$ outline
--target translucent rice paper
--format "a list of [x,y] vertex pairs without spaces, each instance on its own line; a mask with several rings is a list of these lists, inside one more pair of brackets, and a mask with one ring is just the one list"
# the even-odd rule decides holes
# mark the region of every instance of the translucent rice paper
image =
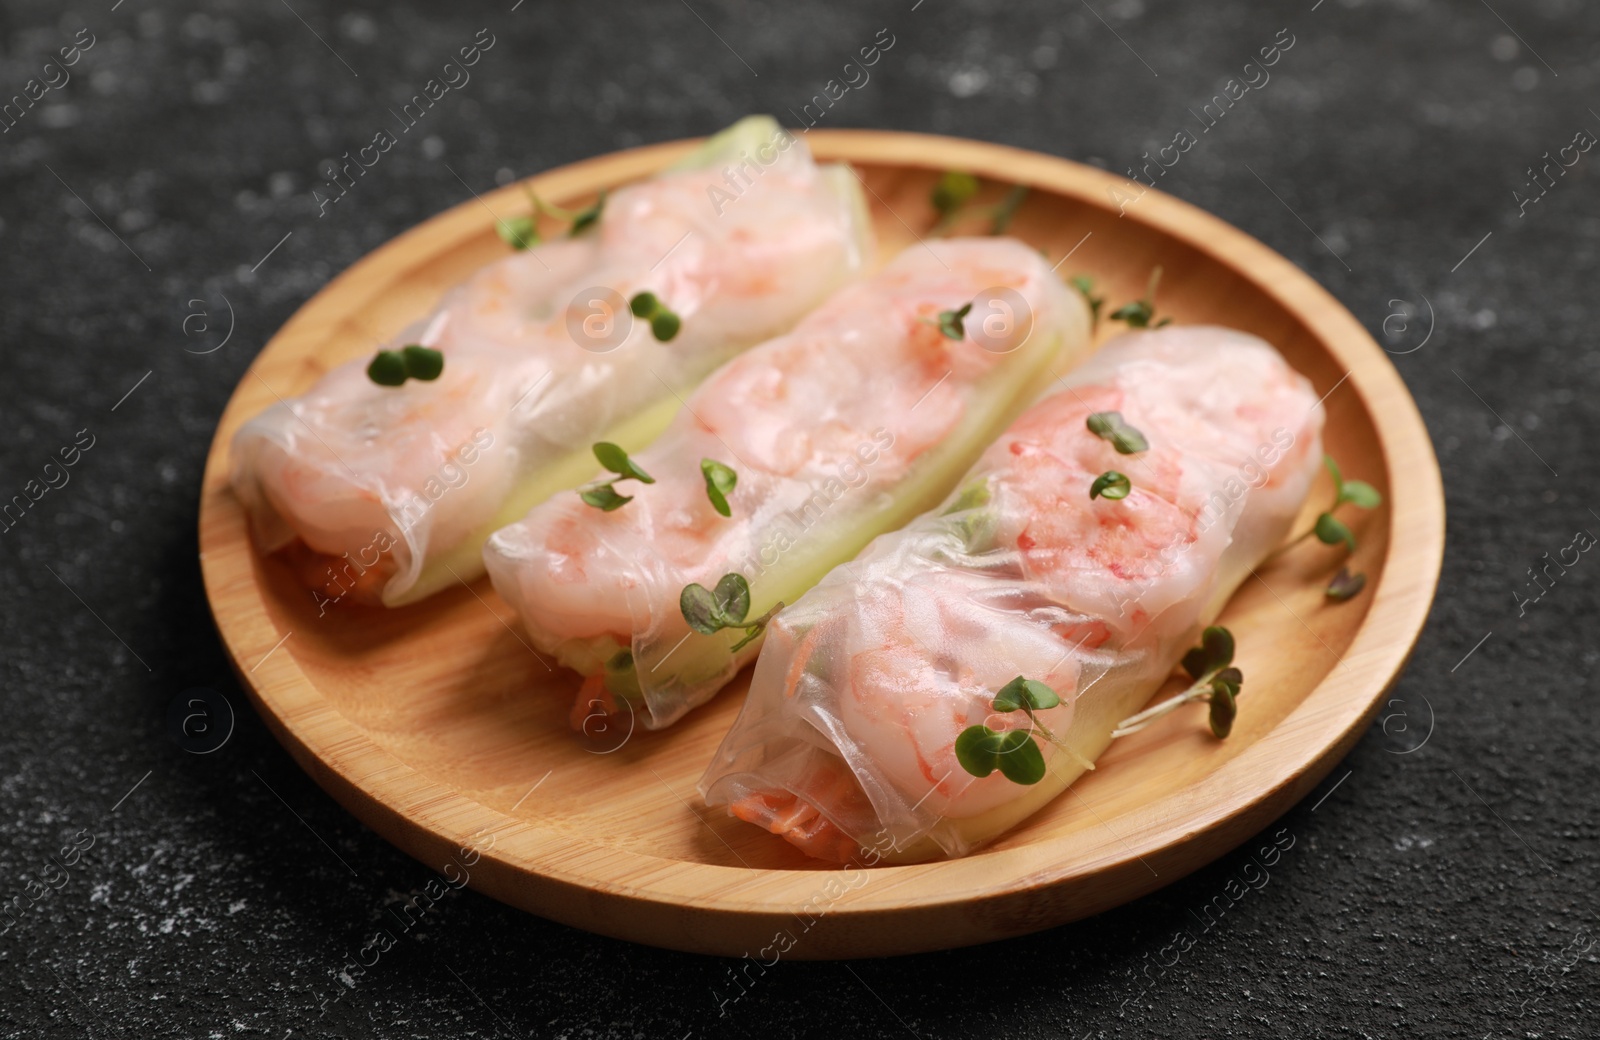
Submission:
[[[652,179],[612,192],[594,229],[575,238],[553,239],[493,263],[446,296],[434,314],[389,344],[423,343],[445,354],[444,372],[436,381],[379,387],[364,374],[372,353],[330,371],[305,395],[274,405],[240,429],[233,446],[233,486],[251,514],[259,541],[269,552],[299,538],[302,574],[323,608],[347,595],[397,606],[482,573],[481,546],[487,535],[555,492],[579,483],[594,466],[589,445],[602,439],[637,449],[662,431],[688,390],[729,357],[784,330],[870,262],[872,241],[856,178],[847,168],[815,166],[804,144],[764,117],[747,119],[715,137],[683,164]],[[657,342],[647,322],[633,320],[625,302],[646,289],[682,318],[681,331],[669,342]]]
[[[1311,386],[1260,339],[1221,327],[1182,327],[1121,335],[1066,380],[1069,388],[1035,405],[998,439],[942,506],[878,540],[778,616],[767,637],[744,708],[700,783],[707,802],[780,835],[812,856],[844,862],[868,846],[903,861],[964,854],[1007,830],[1060,793],[1108,746],[1113,728],[1149,700],[1241,581],[1285,538],[1319,470],[1323,411]],[[1063,703],[1037,716],[1072,752],[1038,736],[1048,770],[1039,784],[1020,786],[997,771],[980,780],[958,765],[953,742],[971,724],[1002,731],[1029,727],[1025,712],[991,714],[994,693],[1019,674],[1056,689]],[[1090,413],[1116,411],[1149,441],[1148,451],[1124,456],[1085,427]],[[1128,475],[1133,491],[1121,501],[1089,498],[1091,482],[1108,469]]]
[[[1085,352],[1090,324],[1081,296],[1064,286],[1036,251],[1012,239],[942,240],[911,247],[875,277],[839,291],[793,331],[737,357],[702,384],[666,435],[635,459],[658,482],[618,486],[635,500],[610,513],[588,506],[575,493],[558,496],[490,539],[484,553],[497,591],[517,610],[534,644],[589,677],[574,708],[573,723],[620,710],[635,711],[649,728],[664,727],[713,695],[759,650],[759,639],[734,652],[744,629],[692,633],[680,610],[680,593],[691,582],[712,589],[725,574],[740,573],[750,584],[750,619],[798,595],[880,533],[895,528],[938,501],[1038,389],[1061,352]],[[714,512],[700,467],[704,457],[724,463],[738,473],[727,519]],[[940,315],[973,304],[956,339],[940,329]]]

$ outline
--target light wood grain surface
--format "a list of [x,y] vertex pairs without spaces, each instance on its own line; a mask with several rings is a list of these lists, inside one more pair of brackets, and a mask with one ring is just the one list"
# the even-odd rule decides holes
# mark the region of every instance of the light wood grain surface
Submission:
[[[343,273],[303,307],[263,350],[224,411],[208,460],[199,514],[205,588],[224,642],[261,715],[306,771],[362,821],[436,872],[463,859],[457,848],[474,840],[483,858],[468,867],[473,887],[505,902],[584,929],[680,950],[812,959],[911,952],[1002,939],[1094,914],[1155,890],[1233,849],[1310,791],[1361,736],[1414,646],[1434,594],[1445,536],[1440,471],[1416,407],[1388,358],[1344,307],[1288,261],[1233,227],[1152,189],[1120,215],[1108,189],[1126,182],[1096,169],[1000,146],[913,134],[817,130],[804,137],[820,159],[850,161],[861,175],[886,257],[917,244],[932,222],[928,191],[941,169],[965,169],[989,180],[985,196],[998,199],[1006,182],[1032,187],[1011,231],[1065,262],[1061,274],[1092,273],[1116,303],[1139,297],[1153,265],[1165,268],[1157,307],[1182,322],[1227,324],[1267,338],[1327,396],[1327,445],[1349,476],[1368,480],[1386,495],[1382,509],[1352,519],[1361,544],[1351,566],[1368,572],[1368,589],[1345,605],[1327,605],[1321,593],[1338,552],[1310,541],[1247,580],[1224,614],[1248,678],[1233,736],[1212,740],[1199,707],[1116,743],[1091,775],[996,845],[965,860],[844,872],[807,860],[778,838],[701,806],[693,786],[737,711],[748,675],[668,732],[575,736],[565,721],[578,678],[537,658],[507,627],[515,618],[484,580],[395,612],[336,603],[323,618],[282,559],[259,556],[227,483],[229,441],[240,423],[428,312],[446,289],[505,252],[491,217],[524,214],[522,188],[512,185],[463,204],[396,238]],[[533,178],[538,194],[567,206],[657,170],[694,146],[686,141],[601,157]]]

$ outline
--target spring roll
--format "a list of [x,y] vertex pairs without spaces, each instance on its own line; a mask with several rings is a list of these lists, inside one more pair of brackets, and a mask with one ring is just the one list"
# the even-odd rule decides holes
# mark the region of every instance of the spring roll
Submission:
[[[573,493],[556,497],[490,539],[484,552],[495,589],[518,613],[533,643],[587,677],[573,710],[574,725],[594,713],[633,712],[650,728],[664,727],[713,695],[760,649],[760,619],[781,602],[791,601],[878,534],[898,526],[939,500],[988,444],[1035,394],[1059,356],[1084,354],[1090,337],[1087,307],[1034,250],[1013,239],[952,239],[909,248],[876,276],[838,292],[793,331],[732,360],[703,384],[663,438],[633,461],[656,482],[626,485],[633,501],[604,513]],[[686,590],[693,584],[742,624],[708,632],[692,628]],[[724,517],[716,508],[702,464],[726,466],[736,476]],[[742,596],[727,596],[730,584],[744,586]]]
[[[1241,582],[1286,537],[1319,471],[1323,410],[1311,386],[1264,341],[1223,327],[1181,327],[1125,334],[1110,343],[1000,437],[945,502],[836,569],[774,621],[756,667],[747,701],[699,785],[705,801],[781,836],[811,856],[844,863],[871,844],[896,862],[963,855],[1002,834],[1060,794],[1108,747],[1114,729],[1152,696]],[[980,778],[958,761],[957,737],[980,724],[1002,733],[1033,728],[1046,765],[1042,780],[1017,782],[998,770]],[[1061,703],[1033,713],[994,710],[995,695],[1019,675],[1050,687]],[[1107,471],[1125,474],[1131,487],[1125,498],[1090,497],[1095,480]],[[1095,415],[1099,430],[1135,431],[1123,444],[1090,426]]]
[[[301,575],[322,607],[346,597],[398,607],[482,574],[482,544],[489,534],[588,475],[597,439],[640,448],[664,430],[684,395],[730,356],[791,328],[800,317],[871,262],[872,236],[856,177],[845,167],[815,165],[805,145],[766,117],[752,117],[713,137],[686,161],[645,182],[618,189],[582,233],[533,245],[484,268],[446,296],[429,318],[404,332],[392,345],[417,344],[443,354],[438,377],[382,386],[368,375],[369,356],[329,370],[305,395],[275,404],[242,427],[233,441],[231,484],[251,515],[258,543],[268,552],[293,544]],[[631,315],[627,302],[647,291],[678,319],[676,332]]]

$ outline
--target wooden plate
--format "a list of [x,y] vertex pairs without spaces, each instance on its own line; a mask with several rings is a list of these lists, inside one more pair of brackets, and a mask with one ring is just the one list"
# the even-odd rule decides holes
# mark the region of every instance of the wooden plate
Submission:
[[[1100,912],[1150,892],[1217,858],[1270,823],[1315,786],[1367,728],[1417,639],[1436,586],[1445,535],[1441,478],[1419,412],[1384,353],[1345,309],[1293,264],[1229,225],[1152,189],[1120,215],[1111,191],[1127,182],[1091,167],[995,145],[911,134],[817,130],[806,137],[819,159],[851,161],[865,182],[884,257],[914,243],[933,221],[928,196],[939,170],[970,169],[998,199],[1001,181],[1031,186],[1012,231],[1057,258],[1075,250],[1061,273],[1092,272],[1114,302],[1138,298],[1154,264],[1165,268],[1158,308],[1182,322],[1228,324],[1267,338],[1327,396],[1329,452],[1387,496],[1383,508],[1355,520],[1368,590],[1339,606],[1321,595],[1337,553],[1309,541],[1247,581],[1226,612],[1249,680],[1232,737],[1214,741],[1195,711],[1118,742],[1067,794],[988,850],[958,861],[841,872],[805,859],[783,841],[698,804],[694,785],[741,703],[746,677],[668,732],[584,740],[566,725],[576,676],[546,669],[506,625],[513,617],[485,580],[395,612],[337,603],[323,618],[283,562],[252,550],[242,509],[227,489],[228,443],[241,422],[422,316],[446,288],[505,253],[489,214],[522,214],[527,205],[516,185],[464,203],[389,242],[342,274],[300,310],[264,349],[226,407],[208,459],[200,513],[200,544],[207,595],[230,656],[268,725],[306,770],[359,819],[450,881],[573,926],[653,945],[716,954],[828,958],[918,952],[1020,935]],[[570,205],[659,169],[693,147],[686,141],[598,157],[532,179],[542,197]]]

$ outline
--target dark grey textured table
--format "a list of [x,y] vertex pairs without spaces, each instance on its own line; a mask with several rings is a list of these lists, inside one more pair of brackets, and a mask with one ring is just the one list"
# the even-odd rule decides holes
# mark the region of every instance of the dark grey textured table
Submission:
[[[1298,0],[1185,4],[1175,0],[837,5],[464,3],[445,14],[412,5],[98,0],[70,5],[10,1],[0,8],[0,95],[35,93],[0,119],[0,500],[31,488],[40,498],[0,533],[4,719],[0,730],[0,1031],[8,1036],[283,1037],[1295,1036],[1594,1036],[1600,1027],[1597,885],[1595,562],[1583,557],[1541,595],[1526,571],[1600,524],[1594,486],[1600,364],[1591,325],[1600,207],[1584,134],[1600,135],[1600,11],[1577,0]],[[990,139],[1121,169],[1170,139],[1231,76],[1257,83],[1160,185],[1264,239],[1328,286],[1389,349],[1427,419],[1446,478],[1451,537],[1434,614],[1388,715],[1313,795],[1268,830],[1294,846],[1209,929],[1201,913],[1247,864],[1244,851],[1104,917],[1005,944],[888,961],[777,964],[736,1000],[728,962],[643,948],[566,929],[465,891],[446,900],[359,977],[338,974],[382,918],[432,876],[343,813],[268,736],[228,672],[201,593],[193,528],[202,458],[226,397],[263,341],[330,277],[388,238],[498,180],[640,143],[706,133],[750,111],[796,112],[886,27],[894,43],[821,125],[904,128]],[[494,42],[462,82],[325,216],[312,196],[329,159],[362,145],[480,29]],[[168,739],[168,704],[192,686],[212,688],[240,713],[231,741],[212,754],[188,754]],[[1295,42],[1265,71],[1243,67],[1284,30]]]

